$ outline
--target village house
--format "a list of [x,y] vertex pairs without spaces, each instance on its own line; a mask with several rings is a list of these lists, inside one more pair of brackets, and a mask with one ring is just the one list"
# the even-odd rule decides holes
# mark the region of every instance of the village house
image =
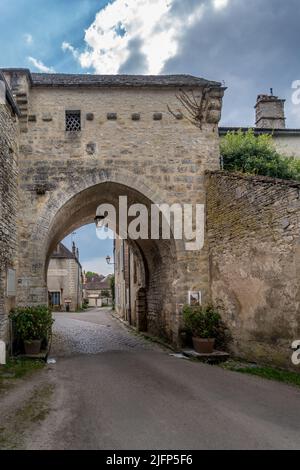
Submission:
[[73,241],[72,252],[63,243],[59,243],[51,256],[48,269],[47,280],[49,303],[49,305],[55,310],[77,311],[82,305],[82,286],[83,282],[82,269],[79,259],[79,251],[74,242]]
[[90,307],[99,307],[111,304],[111,295],[110,276],[104,277],[104,276],[96,274],[90,277],[86,277],[84,274],[83,296],[84,300],[88,305]]

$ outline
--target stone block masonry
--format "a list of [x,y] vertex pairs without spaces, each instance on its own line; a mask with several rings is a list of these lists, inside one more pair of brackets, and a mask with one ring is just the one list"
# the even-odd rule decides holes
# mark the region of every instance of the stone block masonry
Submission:
[[[14,283],[14,275],[17,265],[17,213],[18,199],[17,195],[18,191],[17,183],[18,173],[17,161],[18,157],[18,123],[11,108],[6,104],[0,104],[0,339],[8,340],[8,314],[10,309],[14,306],[15,298],[12,291],[7,291],[7,278],[9,268],[12,275],[10,282]],[[15,286],[11,285],[8,287],[12,288]]]
[[225,319],[233,335],[233,350],[236,355],[251,360],[279,366],[291,368],[292,342],[300,337],[300,183],[272,179],[264,177],[241,176],[222,172],[213,172],[207,175],[207,223],[209,247],[211,293],[214,302],[223,302]]

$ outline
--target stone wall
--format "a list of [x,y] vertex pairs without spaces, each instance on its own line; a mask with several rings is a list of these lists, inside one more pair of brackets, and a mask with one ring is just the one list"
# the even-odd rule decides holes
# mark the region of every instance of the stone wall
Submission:
[[7,285],[7,279],[8,269],[16,270],[17,266],[16,264],[17,246],[17,233],[16,229],[17,223],[17,184],[18,170],[17,166],[18,150],[17,139],[18,141],[18,128],[17,119],[8,105],[4,104],[0,104],[0,339],[7,340],[8,336],[8,312],[14,305],[15,298],[12,294],[8,296]]
[[291,368],[291,342],[300,338],[300,183],[269,179],[265,177],[240,176],[221,172],[213,172],[207,175],[207,223],[210,258],[211,293],[214,302],[222,301],[224,306],[224,318],[233,335],[232,349],[236,355],[249,359]]

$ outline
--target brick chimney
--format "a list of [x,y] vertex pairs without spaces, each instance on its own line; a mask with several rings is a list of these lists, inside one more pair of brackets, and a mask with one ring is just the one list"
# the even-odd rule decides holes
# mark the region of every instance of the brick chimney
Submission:
[[257,102],[255,106],[256,112],[256,128],[280,129],[284,129],[286,127],[285,122],[285,115],[284,106],[285,100],[279,98],[273,95],[273,92],[271,88],[271,95],[258,95]]

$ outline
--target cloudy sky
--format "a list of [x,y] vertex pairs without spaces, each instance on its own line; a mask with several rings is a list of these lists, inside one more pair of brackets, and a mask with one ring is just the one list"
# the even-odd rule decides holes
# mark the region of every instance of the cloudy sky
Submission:
[[46,71],[85,73],[139,73],[143,74],[176,73],[185,73],[224,82],[228,88],[224,101],[222,125],[254,125],[254,105],[258,93],[266,93],[272,87],[277,95],[286,99],[287,126],[300,128],[300,106],[292,105],[292,82],[300,79],[300,70],[298,49],[300,42],[300,0],[52,0],[0,0],[0,38],[1,49],[0,66],[27,67],[34,71]]

